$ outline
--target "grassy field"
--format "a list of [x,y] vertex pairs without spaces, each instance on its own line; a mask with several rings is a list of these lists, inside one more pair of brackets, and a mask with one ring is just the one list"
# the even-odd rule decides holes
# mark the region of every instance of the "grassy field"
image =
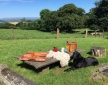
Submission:
[[[2,36],[2,38],[0,41],[0,64],[4,64],[8,65],[9,68],[16,72],[33,81],[41,85],[108,85],[105,83],[107,83],[106,81],[98,80],[96,81],[90,80],[90,78],[93,72],[98,66],[93,67],[93,66],[76,70],[74,71],[66,72],[68,73],[63,72],[64,69],[68,68],[68,66],[64,68],[60,68],[57,66],[53,67],[53,68],[46,72],[36,72],[36,70],[29,66],[23,65],[22,62],[16,59],[15,56],[20,55],[22,55],[27,52],[49,51],[49,50],[53,49],[54,46],[59,48],[59,50],[63,47],[65,47],[66,43],[67,40],[70,35],[71,37],[71,35],[75,37],[78,45],[78,49],[82,49],[87,50],[84,52],[80,54],[85,57],[89,56],[88,52],[90,52],[90,48],[93,46],[101,46],[106,48],[107,49],[108,49],[108,39],[100,37],[92,37],[92,36],[87,38],[83,38],[84,35],[76,34],[63,34],[61,35],[62,37],[58,39],[55,38],[57,34],[45,33],[47,35],[43,35],[43,33],[39,32],[36,31],[36,35],[34,30],[29,32],[26,30],[22,30],[22,34],[21,35],[21,30],[17,30],[15,34],[15,38],[17,39],[13,40],[11,38],[11,30],[5,31],[4,28],[0,34],[0,39]],[[108,61],[108,57],[106,56],[102,56],[104,57],[97,58],[100,64],[102,63],[106,63],[106,65]],[[42,38],[45,36],[50,37],[48,38]],[[71,41],[73,41],[73,38],[68,39]],[[108,50],[107,50],[106,55],[108,55]],[[18,39],[18,35],[20,36]],[[35,38],[33,36],[34,34]],[[25,37],[24,35],[25,33]],[[30,36],[31,34],[31,38]]]
[[[0,29],[0,39],[3,40],[12,40],[14,36],[14,39],[55,39],[57,35],[56,36],[56,32],[49,32],[51,33],[46,32],[42,32],[35,30],[22,30],[18,29],[20,30],[16,29],[12,30],[13,29]],[[84,38],[85,36],[85,34],[82,34],[82,30],[77,33],[61,33],[59,34],[60,38],[69,38],[70,36],[74,36],[76,38]],[[88,32],[88,37],[93,38],[95,37],[93,36],[89,33]],[[108,33],[105,33],[105,36],[103,37],[108,38]],[[96,36],[101,38],[103,36]],[[84,28],[83,31],[84,33]]]

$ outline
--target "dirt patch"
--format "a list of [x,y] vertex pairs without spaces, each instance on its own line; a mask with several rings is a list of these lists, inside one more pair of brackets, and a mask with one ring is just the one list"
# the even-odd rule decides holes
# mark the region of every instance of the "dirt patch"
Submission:
[[56,68],[53,73],[55,74],[59,74],[63,73],[66,68]]

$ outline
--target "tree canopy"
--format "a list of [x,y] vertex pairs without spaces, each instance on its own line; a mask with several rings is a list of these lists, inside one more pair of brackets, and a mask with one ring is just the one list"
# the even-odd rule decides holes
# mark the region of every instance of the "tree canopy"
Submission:
[[42,22],[43,24],[43,26],[39,26],[42,28],[38,28],[41,30],[46,31],[55,31],[57,27],[58,28],[62,31],[65,32],[63,31],[68,32],[72,32],[72,30],[76,28],[80,28],[85,27],[85,22],[87,18],[84,16],[86,16],[85,14],[85,10],[81,8],[79,8],[73,4],[67,4],[61,7],[56,11],[50,11],[49,9],[45,9],[41,10],[40,15],[40,19],[36,21],[39,25],[39,22]]
[[[97,2],[95,2],[95,6],[97,7],[91,9],[90,14],[90,19],[91,23],[90,24],[92,28],[96,28],[98,27],[98,29],[108,31],[108,0],[101,0]],[[93,27],[93,26],[94,26],[95,27]]]

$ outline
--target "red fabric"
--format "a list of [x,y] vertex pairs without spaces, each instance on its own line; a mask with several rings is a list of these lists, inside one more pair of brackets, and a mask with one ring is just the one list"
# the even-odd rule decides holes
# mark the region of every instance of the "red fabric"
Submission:
[[55,46],[53,50],[55,52],[57,52],[58,50]]

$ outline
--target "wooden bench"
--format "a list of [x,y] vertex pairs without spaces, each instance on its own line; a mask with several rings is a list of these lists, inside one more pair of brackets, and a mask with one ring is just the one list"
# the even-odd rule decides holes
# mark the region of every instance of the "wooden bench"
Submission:
[[[46,61],[45,62],[41,62],[31,61],[24,61],[22,62],[32,66],[36,69],[39,69],[44,67],[45,68],[41,70],[44,71],[45,71],[49,69],[50,65],[56,63],[60,61],[54,58],[46,58]],[[78,49],[80,50],[76,50],[79,52],[81,52],[79,53],[86,51],[84,50]],[[21,56],[15,56],[16,59],[17,57],[17,59]]]

